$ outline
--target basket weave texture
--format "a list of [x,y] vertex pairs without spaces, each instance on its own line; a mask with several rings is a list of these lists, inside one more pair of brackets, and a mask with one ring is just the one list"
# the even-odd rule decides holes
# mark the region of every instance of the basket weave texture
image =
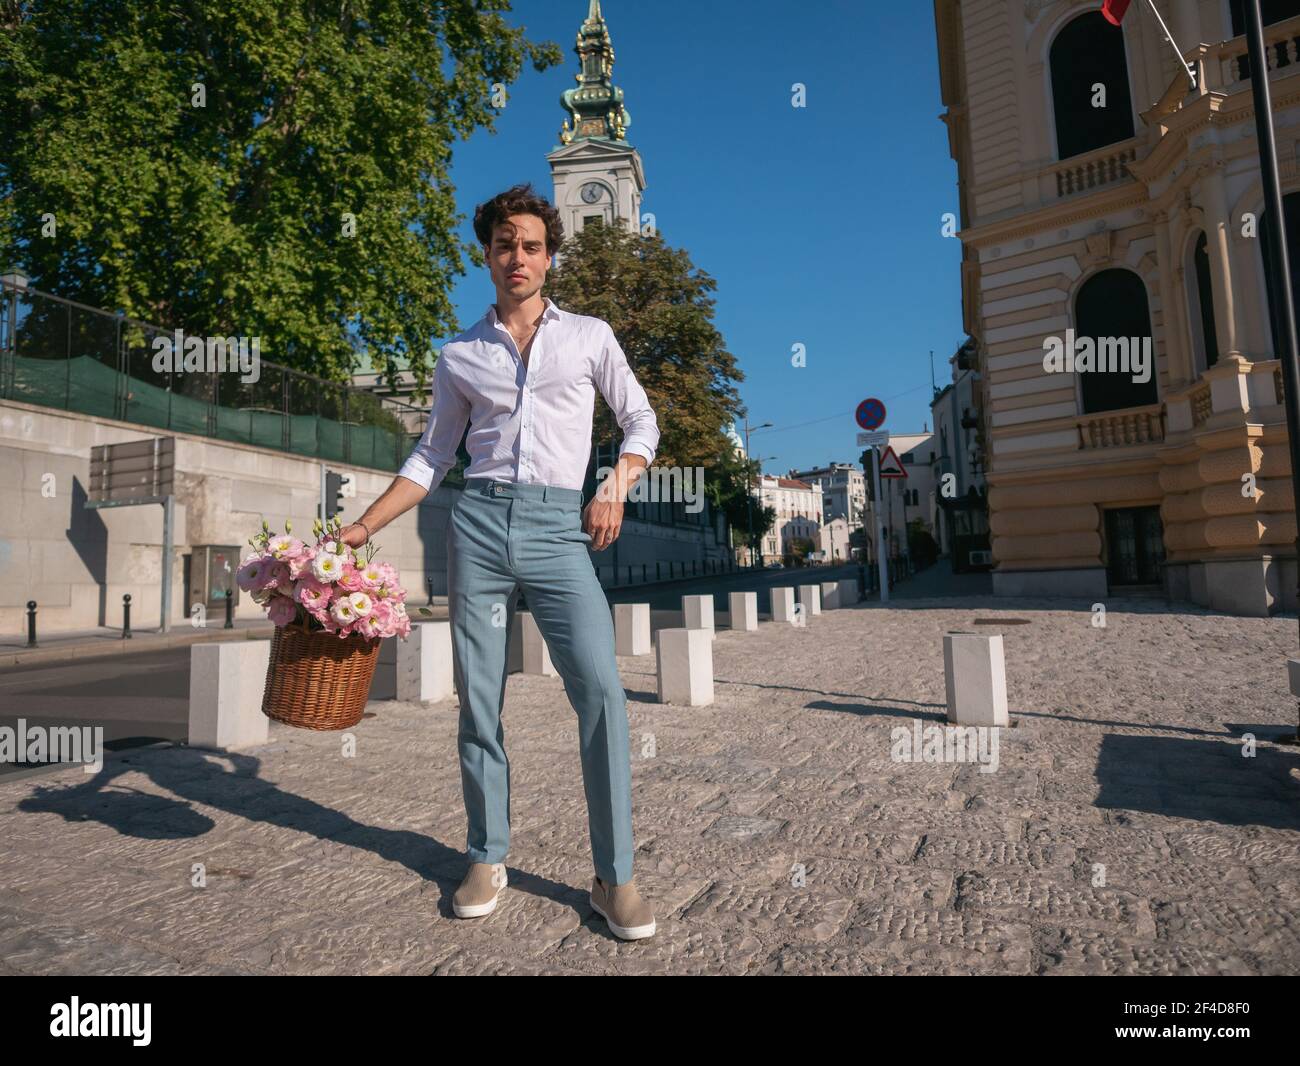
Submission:
[[323,630],[309,631],[297,623],[275,628],[265,685],[262,710],[271,719],[298,727],[319,730],[337,730],[351,727],[362,719],[382,641],[354,634],[344,638]]

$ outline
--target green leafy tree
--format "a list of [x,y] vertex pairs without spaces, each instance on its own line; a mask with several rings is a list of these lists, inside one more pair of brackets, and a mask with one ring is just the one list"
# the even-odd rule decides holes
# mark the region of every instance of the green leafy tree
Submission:
[[[744,378],[712,320],[716,281],[693,265],[685,251],[668,247],[660,235],[645,236],[617,227],[589,224],[565,241],[560,257],[548,275],[544,293],[569,312],[596,316],[609,323],[655,410],[661,434],[656,465],[713,468],[726,441],[724,431],[741,408],[735,384]],[[596,439],[614,440],[617,428],[611,412],[597,396]]]
[[261,336],[264,358],[336,379],[348,376],[360,347],[385,376],[406,364],[423,386],[434,356],[431,340],[459,332],[448,293],[452,276],[464,273],[463,251],[476,263],[480,253],[457,238],[458,215],[448,170],[453,144],[481,127],[494,128],[493,86],[514,82],[527,58],[538,72],[562,60],[557,44],[533,44],[504,20],[506,0],[344,0],[328,5],[298,0],[0,0],[0,130],[0,265],[22,264],[38,288],[193,334]]
[[723,446],[716,458],[706,470],[705,493],[715,507],[724,514],[734,534],[735,543],[746,546],[755,551],[762,538],[774,525],[776,515],[775,508],[763,506],[758,497],[752,494],[752,484],[761,472],[759,464],[743,457],[735,451],[728,439],[723,438]]
[[789,556],[794,567],[802,567],[806,565],[806,557],[811,552],[817,550],[814,541],[808,537],[790,537],[789,546]]
[[920,519],[912,519],[907,524],[907,534],[909,553],[917,570],[933,564],[937,559],[939,552],[939,546],[925,526],[924,521]]

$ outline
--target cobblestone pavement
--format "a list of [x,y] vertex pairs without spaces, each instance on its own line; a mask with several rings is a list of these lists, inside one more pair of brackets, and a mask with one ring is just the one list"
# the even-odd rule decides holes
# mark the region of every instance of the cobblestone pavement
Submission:
[[[654,703],[654,657],[621,660],[632,726],[637,885],[656,910],[658,934],[631,945],[614,939],[587,901],[592,874],[574,719],[558,679],[512,675],[504,719],[514,787],[510,885],[494,915],[469,922],[452,917],[449,899],[466,867],[454,705],[372,703],[351,757],[342,756],[342,737],[271,725],[271,744],[233,757],[180,748],[138,751],[89,776],[79,768],[0,786],[0,971],[11,973],[958,973],[1298,973],[1300,963],[1300,753],[1268,742],[1296,721],[1284,665],[1297,646],[1295,618],[1240,619],[1142,601],[1110,602],[1106,628],[1093,628],[1087,604],[1021,600],[949,600],[861,606],[814,617],[805,629],[765,621],[757,634],[719,632],[715,642],[716,704],[699,709]],[[942,633],[954,629],[1004,633],[1013,728],[1001,731],[997,772],[966,764],[892,761],[891,730],[943,720]],[[205,864],[206,888],[191,885],[193,863]],[[1242,733],[1258,738],[1255,757],[1243,757]]]

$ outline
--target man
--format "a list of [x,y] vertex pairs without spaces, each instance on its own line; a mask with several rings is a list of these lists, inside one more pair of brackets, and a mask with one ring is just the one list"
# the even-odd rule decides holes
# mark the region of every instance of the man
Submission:
[[[608,324],[597,318],[564,312],[540,293],[563,234],[559,213],[527,185],[514,187],[477,207],[474,224],[497,294],[481,321],[445,345],[434,368],[432,412],[424,436],[383,495],[341,536],[354,548],[420,501],[447,475],[468,422],[466,488],[453,507],[447,530],[448,580],[454,666],[460,702],[459,746],[470,868],[452,903],[457,917],[478,917],[492,912],[506,881],[504,861],[509,843],[509,772],[501,721],[507,673],[507,643],[518,588],[522,588],[576,714],[595,871],[591,904],[621,939],[639,939],[655,933],[654,916],[632,882],[630,763],[625,695],[617,669],[610,611],[587,554],[588,544],[602,551],[618,537],[628,490],[653,458],[660,438],[656,418]],[[594,395],[598,387],[625,434],[616,466],[583,512],[581,490],[590,454]]]

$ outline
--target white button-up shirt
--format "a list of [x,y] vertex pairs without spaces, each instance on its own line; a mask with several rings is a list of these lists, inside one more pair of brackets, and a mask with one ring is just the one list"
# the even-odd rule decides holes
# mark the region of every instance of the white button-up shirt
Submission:
[[490,304],[483,319],[442,347],[433,375],[431,412],[424,435],[398,473],[432,491],[456,462],[456,451],[468,421],[466,447],[471,460],[465,476],[582,489],[590,455],[595,388],[599,388],[624,433],[619,455],[632,452],[652,462],[660,436],[656,417],[609,325],[601,319],[562,311],[547,297],[544,315],[532,339],[528,363],[523,363],[513,338]]

